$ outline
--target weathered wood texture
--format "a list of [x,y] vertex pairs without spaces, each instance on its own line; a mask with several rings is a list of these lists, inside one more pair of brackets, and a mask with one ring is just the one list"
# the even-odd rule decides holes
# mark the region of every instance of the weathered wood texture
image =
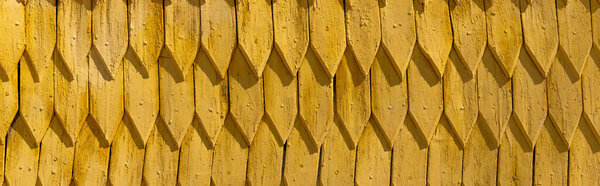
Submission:
[[0,181],[8,185],[397,185],[598,185],[600,173],[600,0],[109,0],[0,0],[0,157]]

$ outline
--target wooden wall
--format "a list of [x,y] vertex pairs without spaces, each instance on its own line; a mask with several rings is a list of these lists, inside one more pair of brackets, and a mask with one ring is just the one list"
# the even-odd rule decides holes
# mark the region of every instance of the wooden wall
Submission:
[[250,185],[505,185],[597,185],[600,181],[600,2],[595,0],[112,0],[0,0],[0,136],[1,177],[6,185]]

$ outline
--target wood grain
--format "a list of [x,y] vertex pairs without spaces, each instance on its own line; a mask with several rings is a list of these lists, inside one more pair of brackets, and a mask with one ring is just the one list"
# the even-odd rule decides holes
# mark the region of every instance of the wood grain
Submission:
[[490,136],[486,135],[482,137],[489,137],[496,147],[500,145],[502,134],[506,128],[512,112],[512,94],[511,79],[504,74],[497,62],[489,50],[485,51],[483,59],[483,64],[479,66],[477,79],[478,81],[477,91],[478,95],[479,111],[479,122],[487,127],[479,130],[488,130]]
[[338,66],[345,51],[346,45],[346,33],[344,21],[344,0],[323,0],[321,1],[309,1],[309,15],[310,19],[309,23],[310,39],[310,46],[316,57],[326,73],[325,74],[328,78],[333,78],[338,68]]
[[348,48],[354,56],[358,65],[358,70],[364,75],[368,74],[369,70],[381,43],[381,32],[379,7],[379,1],[375,0],[345,0],[346,26],[347,33],[346,34]]
[[547,79],[548,93],[548,103],[549,117],[552,121],[558,131],[559,136],[564,142],[568,148],[575,132],[581,115],[583,110],[581,80],[576,72],[568,70],[568,60],[566,56],[561,53],[559,53]]
[[444,98],[444,112],[452,133],[456,135],[459,145],[463,147],[468,141],[472,130],[477,120],[479,107],[478,103],[477,88],[477,79],[469,74],[468,70],[464,63],[460,59],[456,52],[453,50],[450,54],[449,62],[447,65],[443,80]]
[[489,2],[485,2],[486,12],[486,18],[487,38],[489,49],[497,60],[504,73],[511,78],[513,74],[516,63],[520,53],[520,49],[523,44],[523,30],[521,25],[520,4],[521,1],[528,1],[526,0],[497,0]]
[[381,31],[381,45],[392,62],[393,67],[400,76],[404,77],[409,64],[411,55],[415,46],[416,41],[415,20],[415,14],[412,1],[390,1],[380,5]]
[[407,80],[405,76],[393,70],[393,65],[391,61],[381,49],[377,55],[371,70],[371,94],[372,116],[376,124],[383,134],[384,138],[388,144],[395,144],[395,140],[406,116],[407,116],[408,107],[407,102],[408,97],[407,92]]
[[454,49],[464,64],[468,72],[471,76],[475,75],[486,47],[486,15],[484,11],[484,0],[460,1],[448,1],[451,15],[454,44]]
[[409,114],[417,127],[422,140],[427,144],[432,137],[441,116],[443,109],[443,94],[442,79],[436,75],[434,68],[429,63],[425,56],[420,49],[414,51],[407,73],[408,97]]
[[274,44],[281,57],[281,59],[284,63],[285,67],[292,76],[295,76],[302,63],[307,50],[308,50],[309,40],[309,33],[308,29],[309,27],[308,10],[309,0],[291,0],[283,1],[275,0],[273,3],[273,8]]
[[592,33],[590,7],[590,1],[556,1],[559,39],[559,46],[560,52],[564,52],[568,61],[568,66],[580,76],[583,72],[587,59],[589,53],[592,46]]
[[420,0],[414,0],[414,7],[416,11],[415,21],[416,21],[417,42],[424,55],[429,61],[435,73],[441,78],[444,72],[449,52],[451,50],[453,41],[450,14],[447,1],[441,0],[428,0],[424,1]]
[[537,67],[544,77],[547,75],[554,60],[559,44],[557,18],[555,1],[547,0],[521,0],[520,4],[524,42],[527,50]]
[[235,1],[233,0],[203,0],[200,6],[200,12],[201,40],[202,48],[217,73],[221,78],[225,78],[227,74],[227,70],[235,48],[237,44]]
[[[25,7],[25,30],[27,34],[25,39],[26,51],[21,59],[19,66],[21,72],[19,76],[20,85],[19,86],[19,112],[31,132],[37,143],[40,143],[52,119],[54,110],[54,80],[53,76],[54,68],[54,59],[53,54],[56,43],[56,1],[32,0],[27,3]],[[10,105],[10,98],[2,102]]]
[[549,118],[547,118],[535,148],[534,173],[534,184],[549,185],[563,185],[567,184],[568,174],[568,150],[567,146],[559,135],[559,131],[554,126]]
[[525,49],[522,49],[517,63],[514,72],[512,80],[513,96],[513,104],[514,110],[513,115],[517,125],[522,131],[524,139],[530,147],[534,147],[541,131],[543,124],[548,112],[548,104],[546,80],[536,69],[534,62],[525,51]]
[[237,28],[238,34],[238,48],[245,58],[250,70],[255,76],[260,78],[262,75],[272,48],[273,38],[272,4],[270,0],[260,0],[256,1],[246,0],[237,0],[236,5]]

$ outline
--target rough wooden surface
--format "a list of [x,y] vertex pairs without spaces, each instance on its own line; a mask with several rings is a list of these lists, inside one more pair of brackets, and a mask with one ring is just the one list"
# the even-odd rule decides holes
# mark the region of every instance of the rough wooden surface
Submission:
[[371,94],[372,116],[376,124],[382,131],[384,139],[389,144],[394,144],[404,120],[407,115],[408,108],[407,101],[407,93],[406,76],[393,70],[393,63],[381,49],[377,55],[371,70]]
[[556,128],[560,137],[568,147],[576,130],[583,109],[582,102],[582,97],[581,80],[575,71],[569,70],[567,57],[561,53],[559,53],[547,79],[548,93],[548,103],[549,117]]
[[407,74],[409,114],[417,127],[416,129],[419,131],[421,140],[428,144],[434,132],[443,111],[443,94],[442,79],[436,75],[434,68],[429,64],[428,60],[420,49],[414,50]]
[[336,120],[336,124],[328,131],[328,134],[323,143],[321,154],[322,158],[320,167],[321,171],[319,175],[319,184],[328,185],[352,185],[355,178],[355,167],[357,162],[356,159],[357,157],[355,144],[351,144],[350,139],[345,135],[346,131],[339,120]]
[[[26,38],[26,53],[21,59],[20,67],[21,71],[20,79],[21,83],[19,96],[20,100],[19,109],[20,114],[31,132],[37,143],[40,143],[52,119],[54,110],[54,80],[53,76],[54,64],[54,59],[53,54],[56,41],[56,1],[41,1],[29,1],[25,8],[26,14],[26,21],[25,28],[27,33]],[[3,101],[9,105],[11,103],[9,99]]]
[[514,108],[513,115],[517,125],[522,131],[524,139],[530,147],[534,147],[538,138],[548,111],[548,105],[547,90],[546,81],[536,68],[533,61],[523,48],[513,74],[513,106]]
[[428,151],[428,144],[423,141],[415,124],[409,117],[402,123],[403,127],[398,134],[398,137],[392,150],[392,164],[391,183],[394,185],[425,185],[426,183]]
[[507,76],[512,76],[520,51],[520,49],[523,43],[523,32],[521,24],[520,8],[520,2],[525,0],[497,0],[499,1],[485,2],[486,10],[487,39],[489,48],[499,62],[500,65]]
[[478,116],[478,108],[479,110],[477,91],[477,79],[471,76],[469,71],[464,63],[462,63],[456,52],[452,51],[450,57],[444,77],[444,112],[452,131],[455,134],[460,145],[464,147],[464,145],[468,140]]
[[453,31],[454,45],[454,50],[455,50],[471,76],[475,75],[484,51],[486,47],[486,18],[484,10],[484,0],[460,1],[449,1],[449,7],[451,11],[451,18]]
[[279,143],[284,143],[287,139],[293,127],[295,121],[298,115],[298,102],[297,98],[298,90],[298,78],[286,72],[285,62],[280,57],[280,55],[274,52],[269,60],[266,68],[264,72],[265,115],[269,121],[270,127],[274,128],[273,133]]
[[558,35],[556,7],[555,1],[549,0],[520,0],[520,4],[522,23],[524,41],[527,51],[531,56],[539,70],[545,77],[549,72],[557,52],[559,41]]
[[423,53],[427,58],[432,66],[435,73],[440,77],[442,77],[450,50],[451,50],[453,41],[450,14],[447,1],[441,0],[414,0],[414,6],[416,13],[415,18],[416,22],[417,42]]
[[350,143],[355,147],[359,140],[359,136],[363,133],[363,130],[367,124],[371,114],[371,106],[369,102],[371,98],[369,86],[370,84],[370,80],[369,76],[361,73],[360,66],[355,59],[352,58],[352,54],[347,52],[343,59],[338,70],[335,87],[337,91],[335,99],[336,101],[336,116],[340,123],[343,127],[345,135],[349,137]]
[[505,132],[501,146],[499,147],[498,158],[498,185],[532,185],[533,181],[533,159],[534,155],[533,148],[530,147],[526,139],[526,137],[518,126],[515,120],[511,119]]
[[346,33],[344,21],[344,0],[334,0],[312,1],[309,0],[309,10],[310,24],[309,28],[310,34],[310,45],[312,50],[322,66],[328,77],[333,78],[337,70],[338,66],[345,51],[346,45]]
[[308,0],[286,1],[276,1],[273,2],[273,14],[274,36],[274,44],[278,52],[279,52],[287,70],[292,76],[296,75],[298,70],[302,63],[309,44],[309,33],[308,29],[309,25],[308,12]]
[[592,45],[592,39],[590,5],[589,1],[557,1],[557,15],[559,39],[559,51],[564,53],[569,62],[567,63],[570,68],[576,72],[580,77],[586,64],[588,55]]
[[592,132],[600,142],[600,95],[593,93],[599,91],[599,87],[594,85],[600,84],[600,50],[593,50],[590,56],[582,78],[582,89],[583,97],[584,115],[587,120],[587,122],[590,126]]
[[93,48],[90,52],[89,73],[90,115],[101,131],[100,140],[104,141],[109,144],[111,143],[117,128],[121,122],[124,113],[123,100],[123,61],[127,48],[128,41],[126,15],[127,3],[119,0],[96,1],[92,11]]
[[427,183],[434,185],[460,185],[462,178],[463,149],[459,139],[452,132],[452,130],[446,118],[442,118],[437,128],[429,148],[427,175]]
[[412,52],[415,46],[416,40],[415,23],[414,18],[415,13],[412,1],[389,1],[384,6],[380,6],[381,28],[382,35],[381,45],[389,56],[390,60],[394,68],[401,77],[404,77],[409,63]]
[[244,56],[248,64],[251,71],[256,77],[261,77],[271,51],[273,42],[273,32],[272,9],[270,0],[261,0],[257,1],[243,0],[236,0],[236,12],[238,35],[238,48]]
[[567,185],[568,157],[569,153],[568,152],[567,146],[561,138],[557,129],[552,123],[549,118],[547,118],[535,148],[534,173],[534,184],[539,185]]
[[483,58],[483,63],[479,66],[478,73],[478,84],[477,89],[479,108],[479,120],[486,128],[480,128],[480,130],[488,130],[489,134],[482,137],[489,138],[496,146],[500,145],[502,135],[507,125],[511,115],[512,109],[512,94],[511,79],[503,73],[500,66],[490,52],[486,51]]
[[199,0],[0,0],[0,136],[0,181],[8,185],[403,185],[595,185],[600,175],[600,0]]

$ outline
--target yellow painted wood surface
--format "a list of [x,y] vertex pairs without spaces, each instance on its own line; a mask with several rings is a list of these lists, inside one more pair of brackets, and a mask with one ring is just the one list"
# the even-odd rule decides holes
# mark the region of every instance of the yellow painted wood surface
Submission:
[[[56,1],[30,1],[25,5],[26,19],[25,25],[26,33],[26,51],[21,59],[20,65],[21,73],[19,77],[21,82],[19,98],[19,112],[31,132],[37,143],[40,143],[52,119],[54,110],[54,80],[53,76],[54,64],[54,50],[56,43]],[[4,100],[5,104],[10,105],[10,100]]]
[[473,129],[469,142],[465,146],[463,153],[463,175],[462,184],[467,185],[491,185],[497,182],[497,178],[496,171],[498,168],[497,160],[498,156],[498,149],[497,145],[491,137],[492,135],[484,122],[479,118]]
[[569,152],[569,175],[568,179],[570,185],[587,185],[597,183],[599,180],[599,178],[594,176],[600,171],[600,169],[597,165],[600,161],[600,155],[598,151],[600,146],[593,133],[591,129],[588,125],[585,120],[581,120],[579,124],[573,140],[572,145]]
[[[358,145],[359,138],[363,131],[371,115],[371,108],[370,101],[371,97],[369,87],[370,83],[370,79],[369,75],[362,74],[357,60],[353,59],[351,53],[347,52],[342,59],[336,78],[336,82],[335,87],[337,91],[335,99],[336,101],[336,116],[340,123],[345,134],[349,137],[350,143],[354,146]],[[387,140],[382,142],[387,143]]]
[[357,156],[356,151],[356,146],[350,142],[352,140],[346,135],[344,135],[346,132],[340,121],[338,119],[328,132],[328,134],[323,143],[321,154],[322,157],[320,163],[320,171],[318,183],[324,185],[350,185],[354,184],[356,159]]
[[253,142],[248,152],[248,165],[246,179],[248,185],[276,185],[281,183],[282,176],[280,167],[283,167],[283,145],[276,137],[268,123],[263,121],[260,124]]
[[487,39],[489,48],[494,56],[495,56],[500,65],[507,76],[512,76],[519,55],[520,49],[523,44],[523,32],[521,24],[520,7],[520,2],[523,0],[497,0],[489,3],[485,1],[486,11]]
[[557,9],[558,30],[559,36],[559,51],[564,53],[568,61],[568,67],[572,68],[580,77],[587,61],[587,57],[592,45],[592,37],[590,13],[590,6],[589,1],[556,1]]
[[309,185],[317,183],[318,177],[318,170],[321,148],[314,146],[310,140],[310,135],[308,131],[304,129],[301,122],[297,122],[294,126],[294,128],[291,133],[286,144],[286,150],[283,174],[283,184],[288,185]]
[[228,95],[228,81],[227,77],[220,77],[217,69],[212,66],[205,52],[200,52],[194,64],[194,92],[195,110],[196,115],[200,123],[202,128],[206,133],[210,146],[214,146],[217,137],[223,126],[229,108]]
[[526,52],[525,49],[521,49],[521,52],[513,74],[513,106],[514,108],[513,115],[517,125],[521,129],[524,139],[530,147],[534,147],[538,138],[548,111],[548,104],[546,80],[537,70],[533,61]]
[[[145,166],[150,166],[152,170],[157,170],[157,180],[145,179],[146,183],[154,183],[159,180],[166,182],[159,183],[162,185],[169,185],[177,183],[177,178],[179,166],[179,149],[188,133],[195,115],[193,66],[200,47],[200,7],[198,2],[179,0],[173,0],[169,1],[164,1],[164,8],[165,44],[159,59],[159,87],[164,87],[159,90],[159,117],[164,125],[166,133],[161,132],[162,140],[155,139],[158,143],[148,143],[146,153],[151,155],[146,157],[152,158],[157,157],[144,163]],[[181,180],[191,179],[184,174]],[[144,176],[148,175],[146,170]],[[164,144],[168,145],[166,149]],[[164,155],[165,159],[161,160]]]
[[[128,1],[129,47],[125,57],[124,68],[124,106],[126,114],[131,120],[136,130],[136,135],[140,137],[145,145],[150,135],[158,115],[159,109],[159,92],[158,69],[158,59],[160,54],[160,50],[163,46],[164,42],[164,36],[163,15],[162,2],[158,1],[143,1]],[[144,91],[134,91],[143,88]]]
[[309,12],[310,24],[309,28],[310,44],[312,51],[323,67],[328,77],[333,78],[338,68],[338,66],[345,51],[346,45],[346,33],[344,21],[344,0],[334,0],[312,1],[309,0]]
[[0,128],[1,182],[8,185],[375,185],[594,185],[599,177],[600,101],[600,0],[231,0],[71,0],[0,0]]
[[283,144],[288,137],[298,116],[298,80],[297,76],[286,73],[286,68],[285,63],[278,53],[273,52],[267,64],[267,66],[264,72],[264,92],[265,118],[273,129],[273,134],[278,142]]
[[534,184],[543,185],[567,185],[568,157],[568,150],[567,146],[560,136],[559,132],[555,126],[552,123],[548,117],[541,132],[541,133],[535,149],[534,179]]
[[381,43],[381,30],[378,4],[378,0],[345,0],[346,18],[346,32],[348,48],[354,56],[358,65],[358,69],[364,75],[368,74],[369,70]]
[[[177,145],[180,146],[191,124],[194,117],[194,87],[192,71],[187,71],[188,75],[184,75],[177,71],[177,63],[174,58],[160,56],[159,61],[159,87],[161,87],[159,94],[159,116],[166,125],[168,134]],[[193,68],[190,63],[189,68]]]
[[255,76],[248,64],[241,51],[236,50],[229,71],[229,87],[230,115],[246,141],[247,145],[252,142],[264,112],[264,99],[263,78]]
[[40,184],[49,185],[67,185],[71,183],[73,164],[75,145],[68,137],[66,130],[61,125],[59,120],[55,117],[51,122],[42,142],[44,146],[40,147],[39,159],[38,178]]
[[146,145],[146,149],[144,159],[144,168],[142,174],[142,184],[175,185],[177,182],[179,151],[177,144],[170,136],[169,132],[165,123],[159,119],[156,123]]
[[206,0],[200,5],[201,33],[201,40],[202,48],[206,55],[210,60],[218,74],[222,78],[226,77],[227,69],[237,43],[235,8],[235,0]]
[[39,156],[39,147],[32,136],[28,131],[24,121],[18,117],[10,129],[10,133],[7,137],[6,144],[6,159],[4,177],[4,183],[12,185],[34,185],[36,181],[29,178],[35,177],[38,167],[37,163]]
[[391,156],[392,150],[389,145],[385,143],[385,141],[380,139],[383,137],[381,131],[375,127],[372,120],[369,121],[362,136],[357,148],[355,184],[360,185],[389,185],[390,181],[389,179],[391,172],[389,164],[392,162]]
[[480,60],[486,47],[486,18],[484,10],[484,0],[462,1],[458,1],[449,1],[449,6],[451,15],[454,43],[454,49],[465,65],[468,71],[472,76],[476,74],[477,68],[481,62]]
[[115,132],[122,119],[124,113],[123,102],[123,60],[127,47],[128,42],[126,14],[127,6],[126,2],[118,0],[96,1],[92,13],[93,48],[90,52],[89,73],[90,114],[94,122],[98,125],[101,130],[99,139],[111,143]]
[[521,0],[520,3],[524,43],[528,52],[531,56],[540,72],[545,76],[547,75],[554,60],[558,48],[559,40],[558,36],[556,6],[555,1],[543,0],[533,0],[529,1],[525,0]]
[[594,92],[598,91],[598,87],[593,85],[600,83],[600,50],[593,49],[588,60],[585,70],[582,76],[582,88],[584,112],[584,116],[590,126],[592,133],[596,138],[596,139],[600,140],[600,112],[600,97],[596,94]]
[[591,6],[592,22],[592,38],[594,45],[596,49],[600,49],[600,11],[599,6],[600,8],[600,2],[591,1],[590,8]]
[[236,3],[236,12],[238,35],[238,50],[240,50],[244,57],[252,73],[257,77],[261,77],[272,49],[273,39],[272,5],[270,0],[259,1],[239,0]]
[[211,185],[244,185],[246,182],[246,176],[248,152],[249,145],[246,143],[244,138],[240,131],[236,127],[234,122],[230,118],[226,119],[224,127],[218,138],[219,143],[215,145],[214,149],[211,173]]
[[291,75],[295,76],[302,63],[309,44],[309,33],[308,29],[309,25],[308,12],[308,0],[288,1],[277,1],[273,1],[273,11],[274,43],[275,47],[280,54],[281,58],[284,63],[286,68]]
[[163,51],[165,55],[170,57],[174,60],[169,62],[177,65],[173,67],[173,71],[178,71],[180,76],[187,78],[189,74],[197,54],[200,47],[200,7],[199,2],[182,0],[164,0],[164,6],[165,46]]
[[299,69],[298,76],[298,84],[299,116],[308,133],[308,142],[312,144],[312,146],[317,147],[321,144],[329,125],[333,122],[334,118],[333,91],[333,80],[327,77],[325,69],[320,66],[317,58],[314,53],[309,52],[306,57],[303,66]]
[[56,61],[54,71],[54,90],[55,88],[54,105],[55,115],[66,129],[68,135],[72,142],[75,142],[80,129],[86,119],[89,109],[88,90],[88,61],[89,63],[88,52],[92,44],[91,25],[91,0],[81,0],[79,1],[64,1],[58,2],[57,17],[57,44],[56,49],[58,53],[55,59]]
[[383,139],[387,141],[388,144],[395,144],[395,140],[398,136],[398,132],[403,125],[403,121],[407,115],[408,108],[407,101],[407,81],[406,76],[393,70],[393,63],[383,51],[379,50],[371,70],[371,94],[372,116],[376,123],[383,133]]
[[200,121],[194,120],[180,148],[178,175],[178,184],[184,185],[203,184],[210,184],[210,173],[213,157],[214,148],[210,145],[209,140],[201,130]]
[[470,73],[466,66],[460,59],[455,51],[451,51],[449,59],[443,80],[444,87],[444,112],[449,124],[451,130],[456,136],[460,146],[464,147],[469,138],[474,125],[477,120],[479,107],[478,103],[477,88],[477,79],[469,74]]
[[1,61],[0,68],[6,75],[10,75],[14,74],[13,70],[17,67],[20,57],[25,49],[26,41],[25,34],[26,30],[25,25],[25,2],[17,0],[4,0],[0,6],[0,11],[1,15],[0,24],[0,30],[4,31],[6,39],[0,40],[0,50],[3,51],[0,55]]
[[511,119],[504,135],[502,143],[499,148],[498,157],[498,184],[503,185],[532,185],[533,181],[533,159],[534,153],[533,148],[530,147],[522,130],[517,125],[516,120]]
[[558,134],[568,147],[576,130],[583,109],[582,100],[581,80],[575,71],[568,68],[568,59],[564,54],[559,53],[551,69],[551,71],[547,79],[548,93],[548,115],[558,131]]
[[501,68],[489,50],[487,50],[484,54],[482,65],[479,66],[478,73],[478,84],[477,88],[479,111],[479,122],[484,125],[484,128],[480,128],[480,130],[488,130],[489,134],[481,137],[489,138],[496,146],[500,145],[502,135],[507,125],[511,115],[512,109],[512,94],[511,79],[502,72]]
[[413,121],[420,136],[421,140],[428,144],[434,132],[443,111],[443,82],[440,76],[436,75],[435,67],[432,67],[423,53],[420,49],[414,50],[412,59],[407,72],[408,96],[409,115]]
[[431,185],[460,185],[462,182],[462,173],[463,149],[460,141],[454,133],[446,118],[442,118],[437,128],[429,148],[427,174],[427,183]]
[[422,140],[417,127],[411,119],[408,118],[402,123],[403,127],[399,132],[392,151],[392,162],[391,183],[394,185],[426,185],[428,150],[428,144]]
[[383,5],[380,4],[381,31],[382,33],[381,45],[392,62],[394,68],[401,77],[404,77],[410,60],[411,55],[416,43],[415,20],[415,13],[412,1],[389,1]]
[[143,158],[145,153],[144,148],[145,146],[140,137],[135,137],[135,128],[129,119],[124,119],[117,131],[111,147],[110,162],[108,178],[109,183],[115,185],[123,184],[126,185],[140,185],[142,180],[142,173],[144,162]]
[[98,137],[100,130],[94,126],[93,121],[87,120],[82,127],[78,140],[75,145],[75,156],[73,162],[73,179],[72,183],[79,185],[96,185],[108,182],[108,169],[110,150],[109,145],[103,139]]
[[442,77],[450,50],[451,50],[453,41],[450,14],[447,1],[439,0],[428,0],[424,1],[420,0],[414,0],[414,6],[416,14],[415,18],[416,22],[417,42],[423,53],[433,67],[434,72],[440,77]]

